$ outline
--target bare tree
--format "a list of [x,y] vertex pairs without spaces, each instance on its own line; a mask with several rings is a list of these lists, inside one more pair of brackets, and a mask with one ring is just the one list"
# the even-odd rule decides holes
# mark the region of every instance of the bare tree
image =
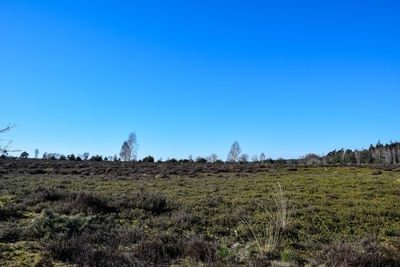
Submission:
[[35,158],[38,158],[39,153],[39,149],[37,147],[34,152],[35,154]]
[[[7,144],[2,146],[0,144],[0,153],[7,156],[8,152],[16,152],[19,150],[9,150],[9,148],[12,142],[11,140],[7,140]],[[8,131],[15,126],[9,126],[5,127],[7,128],[0,129],[0,134],[8,132]],[[0,138],[0,141],[4,141],[5,140],[1,140]]]
[[83,155],[84,160],[88,160],[89,156],[89,152],[84,152]]
[[207,161],[213,163],[215,163],[217,159],[218,158],[216,154],[212,153],[214,154],[211,154],[208,158],[207,156]]
[[128,140],[129,149],[130,153],[129,156],[129,160],[133,160],[136,161],[137,157],[137,152],[138,146],[136,134],[132,132],[133,133],[130,133]]
[[129,134],[128,140],[123,143],[120,154],[122,160],[126,161],[130,161],[132,160],[136,161],[137,157],[137,153],[138,145],[137,141],[136,134],[132,132],[132,133]]
[[122,146],[121,149],[120,156],[121,160],[125,161],[129,161],[130,157],[129,146],[127,141],[125,141]]
[[254,162],[258,162],[259,161],[258,156],[259,155],[253,155],[252,158],[253,163]]
[[239,157],[239,161],[242,162],[248,162],[249,157],[248,154],[243,154]]
[[260,156],[260,162],[264,163],[265,159],[266,158],[264,153],[261,153]]
[[237,162],[239,160],[240,152],[241,154],[241,149],[239,143],[236,141],[232,144],[230,152],[228,154],[227,161],[230,162]]

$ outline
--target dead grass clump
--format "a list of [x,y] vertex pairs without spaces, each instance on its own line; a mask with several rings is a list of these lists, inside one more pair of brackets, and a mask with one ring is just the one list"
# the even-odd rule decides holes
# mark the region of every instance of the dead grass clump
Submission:
[[244,217],[243,220],[249,229],[260,254],[274,257],[278,254],[281,243],[282,236],[284,232],[288,227],[290,223],[293,211],[289,201],[280,184],[278,184],[268,189],[270,193],[271,198],[269,202],[265,204],[260,204],[264,217],[263,227],[261,229],[256,227],[256,224],[252,223],[251,219]]

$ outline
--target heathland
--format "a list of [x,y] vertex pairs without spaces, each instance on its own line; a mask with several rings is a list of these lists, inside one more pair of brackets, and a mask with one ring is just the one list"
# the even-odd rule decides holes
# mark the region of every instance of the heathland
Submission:
[[227,265],[268,266],[340,265],[347,266],[400,266],[400,171],[392,166],[328,166],[272,165],[260,163],[170,163],[63,161],[16,159],[0,159],[0,265],[17,266],[26,265],[48,266],[59,265],[98,266],[200,265],[223,266]]

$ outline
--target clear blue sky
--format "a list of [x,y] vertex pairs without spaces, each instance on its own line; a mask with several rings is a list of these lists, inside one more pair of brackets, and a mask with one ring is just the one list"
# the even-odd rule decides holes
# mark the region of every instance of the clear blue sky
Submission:
[[127,1],[1,0],[0,5],[0,93],[2,110],[0,124],[4,126],[15,123],[17,127],[1,138],[14,139],[13,147],[27,151],[32,155],[35,148],[39,148],[40,152],[83,153],[110,155],[118,154],[123,142],[131,131],[136,132],[139,143],[139,159],[150,154],[157,158],[217,155],[225,160],[232,143],[237,140],[245,153],[251,155],[263,152],[269,157],[297,157],[309,152],[320,153],[343,147],[354,148],[366,147],[380,139],[383,143],[400,139],[400,1],[392,1]]

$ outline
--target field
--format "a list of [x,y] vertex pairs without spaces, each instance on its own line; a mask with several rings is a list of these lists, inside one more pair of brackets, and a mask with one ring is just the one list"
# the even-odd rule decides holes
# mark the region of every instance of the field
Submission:
[[400,172],[394,168],[380,169],[370,167],[330,166],[315,167],[297,166],[274,166],[256,163],[234,164],[85,162],[30,160],[0,160],[0,265],[17,266],[25,265],[50,266],[54,265],[105,266],[127,266],[172,265],[181,266],[206,265],[223,266],[227,265],[268,266],[338,265],[347,266],[400,266]]

